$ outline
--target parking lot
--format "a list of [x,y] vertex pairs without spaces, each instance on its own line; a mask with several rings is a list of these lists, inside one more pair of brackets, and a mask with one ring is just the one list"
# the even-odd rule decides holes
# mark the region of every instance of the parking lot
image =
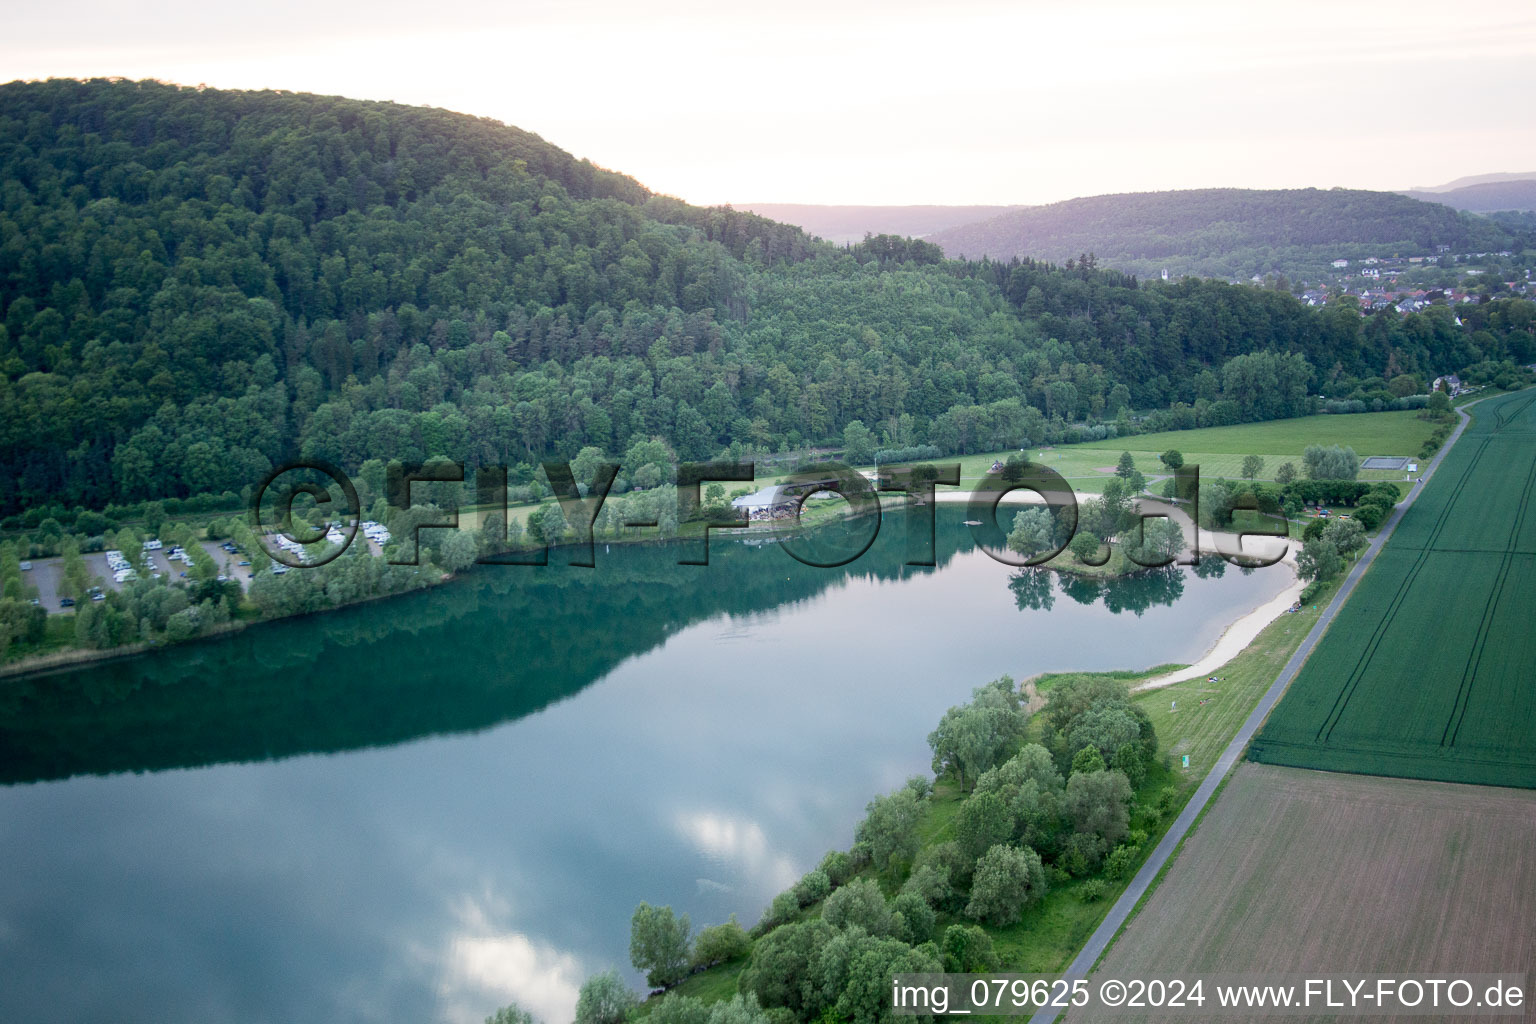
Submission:
[[[62,557],[31,559],[31,569],[23,573],[24,581],[36,587],[39,604],[50,614],[73,611],[71,607],[62,606],[59,588],[62,575]],[[251,568],[236,564],[246,558],[243,554],[227,552],[218,541],[200,541],[201,546],[213,559],[222,574],[239,583],[243,591],[249,589]],[[144,552],[145,560],[151,572],[175,580],[189,578],[190,566],[183,562],[169,558],[169,548]],[[82,555],[94,585],[109,590],[121,591],[127,584],[116,580],[104,552],[92,552]],[[77,595],[75,601],[90,600],[83,595]]]
[[[38,588],[38,603],[50,614],[70,613],[74,608],[60,605],[59,587],[62,576],[62,557],[31,559],[32,568],[23,573],[24,581]],[[253,578],[252,567],[238,564],[247,559],[244,553],[227,551],[220,541],[207,540],[198,542],[212,558],[222,574],[239,583],[243,592],[248,590]],[[171,559],[169,547],[143,553],[150,571],[172,580],[189,579],[191,567],[182,561]],[[127,583],[118,582],[104,552],[91,552],[83,555],[93,586],[100,586],[106,590],[121,591]],[[382,557],[383,549],[376,539],[363,537],[360,529],[354,543],[365,543],[372,557]],[[83,595],[77,595],[75,601],[90,600]]]

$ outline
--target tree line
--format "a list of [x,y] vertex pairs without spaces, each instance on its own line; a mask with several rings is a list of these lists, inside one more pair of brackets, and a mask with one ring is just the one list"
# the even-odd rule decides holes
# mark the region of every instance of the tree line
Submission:
[[1456,326],[1446,310],[1365,318],[1344,304],[1315,311],[1282,294],[1209,282],[1149,285],[1084,260],[1067,268],[1029,261],[940,262],[929,244],[878,236],[842,249],[742,211],[694,208],[586,163],[514,128],[447,112],[313,96],[183,89],[155,83],[51,81],[0,86],[0,402],[0,513],[83,508],[210,495],[234,499],[280,460],[321,457],[352,469],[370,458],[534,466],[541,457],[569,458],[589,445],[614,455],[653,438],[684,460],[836,445],[855,422],[881,447],[939,446],[949,454],[1137,429],[1138,415],[1185,405],[1197,425],[1300,414],[1314,392],[1346,399],[1397,376],[1533,359],[1531,304],[1512,299],[1486,303]]

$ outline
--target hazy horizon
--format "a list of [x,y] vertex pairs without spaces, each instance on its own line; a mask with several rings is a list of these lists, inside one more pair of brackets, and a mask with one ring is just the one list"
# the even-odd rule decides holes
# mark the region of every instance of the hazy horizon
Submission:
[[1210,187],[1407,189],[1536,164],[1536,133],[1525,98],[1536,83],[1536,12],[1509,1],[1448,13],[1422,0],[1386,5],[1303,4],[1279,14],[1189,0],[1156,7],[1111,4],[1070,10],[976,0],[937,11],[913,3],[725,8],[684,0],[640,8],[606,2],[460,5],[435,11],[429,24],[398,0],[318,8],[283,0],[257,17],[178,0],[163,7],[157,17],[94,0],[81,6],[18,10],[0,52],[9,77],[151,78],[221,88],[271,88],[428,105],[502,120],[662,192],[699,204],[932,205],[1032,205],[1089,195]]

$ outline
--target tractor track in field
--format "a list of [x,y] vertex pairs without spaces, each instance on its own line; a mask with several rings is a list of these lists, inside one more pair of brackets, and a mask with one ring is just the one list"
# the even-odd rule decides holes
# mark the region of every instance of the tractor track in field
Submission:
[[1521,533],[1536,483],[1536,459],[1533,459],[1524,486],[1495,582],[1490,591],[1478,629],[1441,742],[1441,748],[1453,748],[1471,700],[1471,695],[1484,649],[1515,558],[1514,546]]
[[[1314,737],[1319,743],[1329,741],[1397,614],[1430,555],[1442,551],[1439,540],[1465,489],[1497,435],[1526,412],[1536,401],[1534,394],[1493,409],[1490,435],[1482,438],[1419,550],[1413,565],[1408,570],[1336,699],[1334,706]],[[1533,463],[1518,509],[1509,544],[1502,550],[1489,552],[1503,555],[1499,572],[1479,625],[1478,642],[1464,671],[1452,712],[1442,736],[1441,747],[1446,748],[1454,745],[1456,733],[1465,714],[1472,684],[1470,676],[1481,658],[1482,642],[1489,628],[1516,552],[1513,548],[1530,501],[1532,483],[1536,483],[1536,463]],[[1449,439],[1444,451],[1448,452],[1454,439]]]
[[1485,438],[1480,444],[1455,484],[1454,489],[1441,510],[1425,542],[1420,548],[1412,566],[1405,574],[1385,613],[1377,623],[1367,643],[1335,701],[1332,709],[1314,736],[1318,742],[1327,742],[1344,713],[1358,685],[1412,587],[1415,580],[1434,549],[1437,540],[1451,516],[1451,512],[1482,458],[1488,443]]

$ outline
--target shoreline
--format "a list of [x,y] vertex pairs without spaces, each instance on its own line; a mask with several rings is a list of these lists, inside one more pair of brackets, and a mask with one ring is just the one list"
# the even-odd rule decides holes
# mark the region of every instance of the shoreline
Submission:
[[1147,679],[1131,687],[1132,693],[1140,693],[1207,676],[1229,663],[1245,651],[1262,632],[1288,610],[1295,603],[1306,584],[1297,577],[1280,594],[1231,622],[1214,643],[1199,659],[1186,668]]
[[[1307,584],[1295,575],[1295,559],[1289,555],[1281,561],[1294,573],[1292,579],[1280,593],[1229,622],[1218,637],[1199,658],[1187,666],[1141,680],[1129,686],[1133,695],[1204,677],[1228,664],[1245,652],[1264,630],[1283,615],[1296,601]],[[1060,673],[1036,673],[1020,679],[1021,690],[1027,685],[1033,685],[1044,675]],[[1137,674],[1136,669],[1119,670]],[[1141,671],[1148,671],[1159,666],[1151,666]]]
[[[79,667],[94,663],[137,657],[182,644],[140,642],[107,649],[68,647],[0,664],[0,680],[9,680]],[[1280,608],[1261,621],[1256,618],[1288,594],[1300,592],[1300,581],[1295,581],[1281,595],[1229,625],[1208,653],[1186,671],[1197,677],[1216,653],[1222,655],[1221,665],[1235,657],[1264,627],[1285,609]],[[233,619],[185,642],[221,639],[250,627],[308,615],[317,615],[401,596],[417,591],[403,591],[394,593],[374,594],[337,606],[267,618]],[[796,531],[775,521],[744,528],[720,530],[722,535],[746,541],[754,532],[760,542],[779,542]],[[1088,579],[1119,577],[1072,566],[1058,565],[1055,559],[1035,567]],[[973,498],[972,491],[936,492],[936,504],[966,502]],[[1045,500],[1033,492],[1025,490],[1008,493],[1002,504],[1017,500],[1022,504],[1040,504]],[[654,537],[593,538],[594,543],[644,544],[657,542]],[[1202,551],[1218,552],[1217,538],[1231,536],[1199,530]],[[1159,677],[1132,689],[1136,690],[1171,684],[1181,680],[1169,677]],[[466,575],[461,571],[431,582],[421,589],[431,589]],[[1283,560],[1294,570],[1294,553],[1289,551]],[[1140,499],[1158,503],[1145,494]],[[551,550],[567,546],[556,543]],[[1193,532],[1185,522],[1187,534]]]

